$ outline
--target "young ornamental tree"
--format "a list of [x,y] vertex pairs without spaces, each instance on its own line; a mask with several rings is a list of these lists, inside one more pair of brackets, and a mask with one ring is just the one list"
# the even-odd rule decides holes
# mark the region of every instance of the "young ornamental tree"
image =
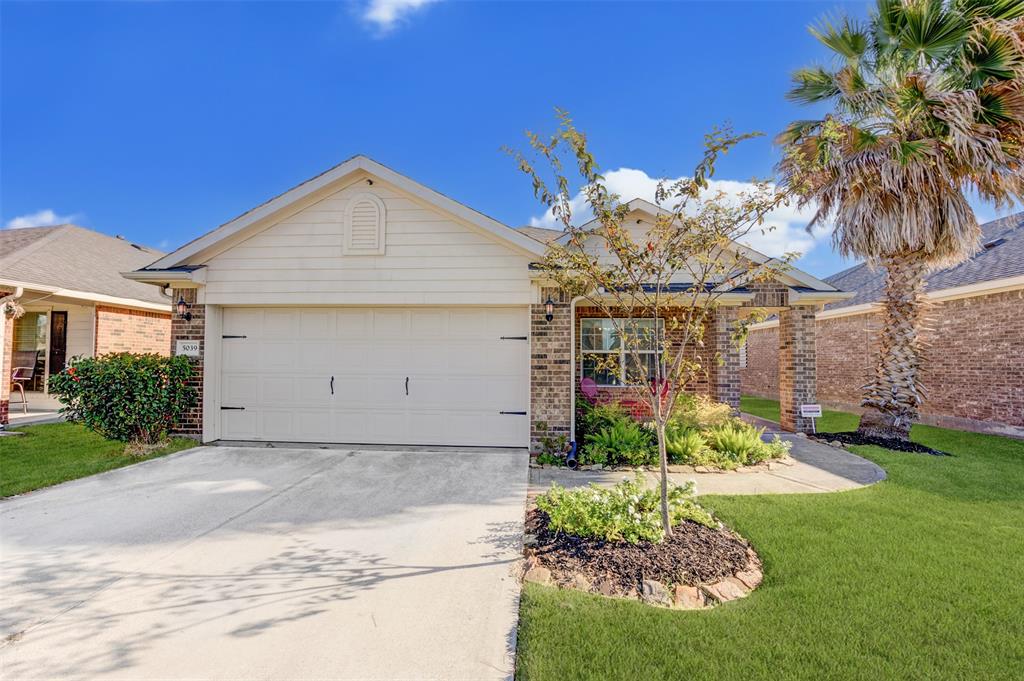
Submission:
[[784,180],[800,195],[802,204],[816,203],[818,212],[811,224],[832,222],[834,243],[841,254],[884,267],[886,279],[880,352],[872,380],[865,386],[860,433],[907,440],[923,397],[921,385],[923,298],[925,276],[931,269],[958,264],[977,250],[980,230],[967,198],[970,192],[998,207],[1009,207],[1024,194],[1024,0],[881,0],[867,24],[845,19],[810,29],[834,54],[833,66],[798,70],[789,98],[802,103],[828,103],[832,109],[823,119],[796,121],[779,138],[788,150],[780,168]]
[[[720,156],[751,135],[718,130],[706,136],[704,155],[691,177],[659,184],[656,194],[659,213],[654,224],[641,230],[626,220],[630,207],[608,189],[583,134],[575,128],[567,113],[558,110],[559,128],[548,140],[528,132],[531,155],[509,150],[532,183],[537,199],[554,214],[565,234],[548,248],[540,267],[545,277],[571,295],[596,308],[611,321],[614,334],[626,357],[625,384],[649,411],[656,431],[661,475],[661,523],[666,535],[671,535],[665,428],[678,398],[721,357],[705,345],[706,328],[723,298],[737,287],[774,279],[787,268],[793,254],[780,259],[766,259],[738,244],[755,230],[768,231],[764,218],[786,201],[786,194],[767,182],[754,182],[749,191],[736,196],[713,190],[709,184]],[[583,358],[597,371],[619,372],[618,356],[594,355]],[[571,188],[581,185],[587,213],[583,221],[573,214]],[[747,327],[740,321],[732,331],[733,342],[740,343]],[[576,172],[572,178],[564,169],[567,165]]]

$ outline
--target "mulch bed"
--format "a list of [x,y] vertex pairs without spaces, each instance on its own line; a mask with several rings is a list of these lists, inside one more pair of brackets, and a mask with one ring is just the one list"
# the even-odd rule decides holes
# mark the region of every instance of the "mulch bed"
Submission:
[[828,442],[836,440],[848,445],[874,445],[897,451],[915,453],[920,453],[939,456],[951,456],[949,453],[933,449],[917,443],[896,439],[862,435],[855,432],[840,432],[834,433],[820,432],[813,436],[817,440]]
[[547,514],[534,507],[527,514],[526,531],[537,536],[537,543],[533,550],[539,564],[550,570],[554,581],[563,585],[569,584],[577,574],[582,574],[593,584],[609,580],[617,593],[627,594],[639,591],[644,580],[656,580],[667,585],[679,584],[692,585],[717,582],[746,568],[751,559],[748,544],[727,530],[709,528],[703,525],[687,521],[674,528],[673,535],[660,544],[645,542],[633,544],[624,541],[612,542],[591,538],[581,538],[549,530]]

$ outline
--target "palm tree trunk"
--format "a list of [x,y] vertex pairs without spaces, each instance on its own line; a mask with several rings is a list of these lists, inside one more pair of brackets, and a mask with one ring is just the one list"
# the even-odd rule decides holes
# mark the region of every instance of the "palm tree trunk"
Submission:
[[923,393],[919,379],[923,350],[919,336],[925,311],[924,290],[928,266],[913,254],[884,257],[883,262],[886,272],[883,319],[879,354],[873,380],[865,386],[865,394],[862,404],[866,409],[860,420],[858,432],[866,435],[908,440],[911,426],[918,418]]

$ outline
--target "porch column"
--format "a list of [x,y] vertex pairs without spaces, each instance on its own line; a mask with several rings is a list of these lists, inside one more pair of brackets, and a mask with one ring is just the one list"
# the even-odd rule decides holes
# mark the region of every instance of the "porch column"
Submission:
[[[573,393],[574,389],[572,371],[572,324],[570,300],[565,293],[556,288],[542,288],[540,304],[532,304],[530,314],[530,447],[533,452],[539,451],[539,441],[541,437],[555,437],[563,434],[572,440],[571,425]],[[546,319],[545,302],[550,297],[554,302],[553,318],[549,323]]]
[[779,312],[779,377],[780,423],[783,430],[799,432],[812,432],[812,419],[800,417],[800,404],[816,403],[816,306],[793,306]]
[[734,331],[737,318],[737,307],[718,307],[715,311],[709,330],[711,334],[711,346],[718,359],[712,367],[712,389],[713,397],[716,401],[728,404],[738,411],[740,404],[740,348],[730,340]]

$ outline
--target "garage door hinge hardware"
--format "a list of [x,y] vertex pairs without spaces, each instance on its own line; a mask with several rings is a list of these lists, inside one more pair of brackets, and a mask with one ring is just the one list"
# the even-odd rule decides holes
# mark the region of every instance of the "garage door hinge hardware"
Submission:
[[222,339],[244,339],[248,337],[245,335],[222,335]]
[[245,410],[245,407],[227,406],[221,406],[220,409],[223,410]]
[[527,415],[527,411],[500,411],[499,414],[504,415]]
[[528,340],[528,336],[501,336],[500,339],[503,340]]

